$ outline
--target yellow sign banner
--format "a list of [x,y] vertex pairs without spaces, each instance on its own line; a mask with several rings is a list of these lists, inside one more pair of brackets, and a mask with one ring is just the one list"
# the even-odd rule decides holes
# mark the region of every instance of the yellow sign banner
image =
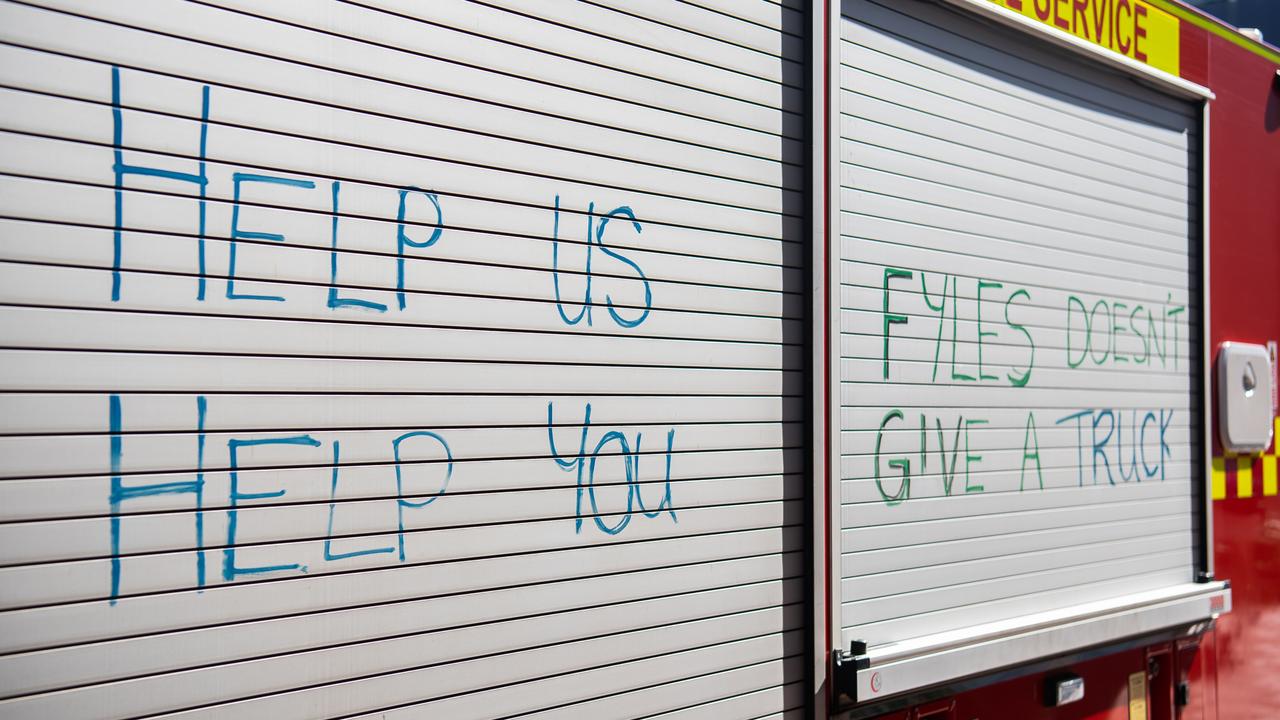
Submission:
[[993,3],[1117,53],[1175,75],[1180,75],[1180,21],[1175,17],[1141,0],[987,0]]

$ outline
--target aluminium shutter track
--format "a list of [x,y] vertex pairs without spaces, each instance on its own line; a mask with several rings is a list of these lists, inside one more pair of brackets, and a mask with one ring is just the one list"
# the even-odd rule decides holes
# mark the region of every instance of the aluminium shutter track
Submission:
[[931,2],[844,1],[840,48],[840,383],[839,590],[840,644],[865,643],[868,667],[858,673],[858,702],[1211,615],[1209,595],[1222,585],[1195,585],[1194,542],[1200,486],[1199,386],[1200,110],[1039,40]]
[[803,15],[799,3],[629,3],[382,1],[305,3],[41,0],[0,4],[0,338],[0,474],[0,714],[7,718],[619,717],[742,718],[797,716],[805,704],[804,472]]

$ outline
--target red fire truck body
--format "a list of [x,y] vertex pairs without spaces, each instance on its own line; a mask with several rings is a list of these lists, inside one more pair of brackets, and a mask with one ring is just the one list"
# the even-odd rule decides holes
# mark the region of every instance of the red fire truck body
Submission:
[[[675,720],[1261,720],[1280,716],[1280,505],[1275,398],[1259,424],[1261,372],[1275,388],[1280,308],[1280,51],[1173,0],[347,0],[258,3],[251,0],[0,0],[0,718],[25,719],[597,718]],[[1265,448],[1234,435],[1237,416],[1275,430]]]
[[[1280,302],[1277,292],[1280,264],[1280,92],[1275,51],[1243,47],[1220,35],[1199,30],[1205,46],[1204,82],[1218,94],[1212,110],[1210,163],[1209,328],[1212,348],[1230,340],[1263,344],[1280,339]],[[1199,663],[1205,663],[1203,718],[1269,718],[1280,705],[1280,678],[1274,670],[1280,662],[1280,500],[1276,487],[1276,437],[1265,454],[1218,462],[1223,455],[1216,431],[1215,448],[1214,554],[1216,575],[1232,581],[1234,607],[1209,634]],[[1207,700],[1216,696],[1216,707]]]

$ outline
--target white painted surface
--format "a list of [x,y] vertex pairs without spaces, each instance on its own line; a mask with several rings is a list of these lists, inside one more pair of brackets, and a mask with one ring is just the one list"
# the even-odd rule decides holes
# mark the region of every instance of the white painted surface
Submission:
[[[0,624],[0,716],[17,718],[232,717],[606,717],[723,718],[792,717],[804,707],[804,164],[804,15],[796,2],[655,2],[641,13],[627,2],[216,2],[43,0],[0,6]],[[161,171],[115,175],[113,162]]]
[[[970,628],[1192,581],[1193,505],[1198,457],[1196,355],[1198,214],[1199,114],[1191,104],[1163,96],[1104,68],[942,5],[853,0],[843,3],[841,103],[841,324],[840,413],[841,641],[867,641],[873,657],[927,636],[962,635]],[[1085,314],[1092,316],[1092,347],[1083,348]]]

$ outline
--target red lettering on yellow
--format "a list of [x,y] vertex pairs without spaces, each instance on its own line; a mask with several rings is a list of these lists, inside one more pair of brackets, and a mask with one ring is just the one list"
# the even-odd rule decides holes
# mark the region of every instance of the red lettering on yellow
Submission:
[[1137,60],[1146,62],[1148,58],[1147,54],[1140,48],[1140,41],[1148,36],[1146,28],[1143,24],[1148,12],[1145,4],[1137,3],[1134,9],[1134,38],[1133,42],[1134,56]]
[[[1131,5],[1130,0],[1117,0],[1113,21],[1113,25],[1115,29],[1116,46],[1122,54],[1128,55],[1130,51],[1132,43],[1132,33],[1127,37],[1122,34],[1122,30],[1131,30],[1130,23],[1134,15]],[[1120,19],[1121,13],[1127,11],[1130,17],[1128,21],[1122,22]]]
[[[1151,63],[1152,23],[1155,22],[1156,41],[1162,39],[1164,16],[1152,10],[1151,0],[990,0],[1014,11],[1035,17],[1041,22],[1144,63]],[[1161,61],[1161,54],[1157,53],[1157,62]]]
[[1053,0],[1053,23],[1055,26],[1065,30],[1071,30],[1070,21],[1059,13],[1063,2],[1069,2],[1072,0]]
[[[1112,0],[1095,0],[1093,11],[1094,29],[1094,40],[1101,44],[1110,44],[1110,40],[1112,35],[1111,28],[1111,16]],[[1103,30],[1106,29],[1106,41],[1103,40]]]
[[[1073,0],[1072,9],[1072,17],[1071,21],[1072,31],[1083,36],[1088,40],[1087,8],[1088,10],[1089,0]],[[1076,21],[1079,17],[1079,22]]]

